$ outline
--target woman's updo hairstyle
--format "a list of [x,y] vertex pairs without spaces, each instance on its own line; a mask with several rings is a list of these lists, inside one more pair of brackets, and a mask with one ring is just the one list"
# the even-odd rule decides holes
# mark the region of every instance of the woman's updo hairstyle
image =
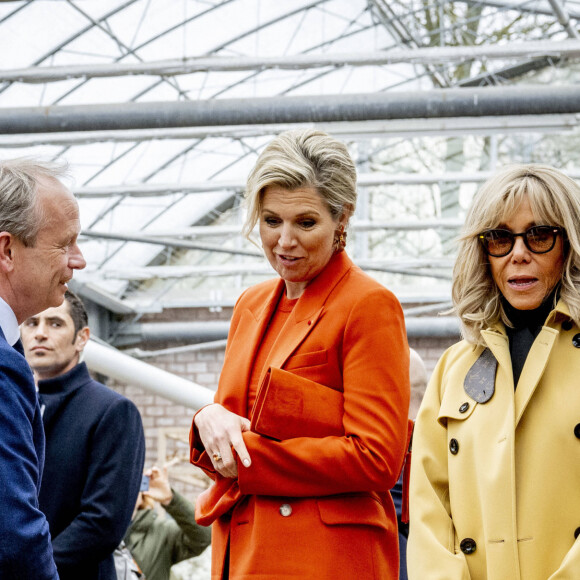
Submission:
[[356,182],[356,167],[344,143],[318,130],[307,129],[286,131],[274,138],[261,153],[248,177],[245,195],[247,207],[247,216],[242,232],[248,239],[261,214],[263,193],[266,187],[275,185],[290,190],[302,187],[314,187],[324,200],[332,216],[337,220],[346,212],[348,218],[354,212],[357,197]]

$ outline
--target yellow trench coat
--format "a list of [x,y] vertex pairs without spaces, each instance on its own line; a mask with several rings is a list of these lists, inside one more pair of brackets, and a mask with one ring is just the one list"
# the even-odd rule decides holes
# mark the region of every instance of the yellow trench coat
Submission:
[[508,340],[502,324],[481,333],[498,362],[494,396],[484,404],[477,403],[464,392],[465,375],[484,349],[462,341],[447,350],[435,369],[418,415],[413,443],[410,497],[410,536],[408,546],[409,580],[580,580],[580,512],[580,328],[572,323],[566,306],[561,300],[555,310],[550,313],[528,356],[515,392]]

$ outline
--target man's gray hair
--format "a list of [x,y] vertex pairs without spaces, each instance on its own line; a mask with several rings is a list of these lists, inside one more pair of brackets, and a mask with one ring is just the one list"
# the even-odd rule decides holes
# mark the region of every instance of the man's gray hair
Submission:
[[19,158],[10,160],[0,161],[0,231],[5,231],[15,236],[26,246],[35,246],[37,236],[45,221],[41,206],[37,202],[38,185],[40,180],[58,180],[67,175],[68,169],[67,165],[63,163],[46,162],[31,158]]

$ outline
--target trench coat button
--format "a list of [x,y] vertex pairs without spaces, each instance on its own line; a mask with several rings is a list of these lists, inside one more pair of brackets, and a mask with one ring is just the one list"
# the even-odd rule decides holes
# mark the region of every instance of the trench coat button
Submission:
[[577,438],[580,439],[580,423],[574,427],[574,433]]
[[283,517],[287,517],[291,515],[292,513],[292,508],[290,504],[282,504],[279,508],[280,513]]
[[572,339],[573,346],[577,348],[580,348],[580,333],[575,335],[574,336]]
[[475,540],[474,540],[470,538],[466,538],[462,540],[460,544],[460,548],[463,553],[467,555],[471,554],[475,552],[477,547]]
[[578,527],[574,532],[574,538],[577,539],[580,534],[580,527]]
[[470,406],[468,402],[464,402],[459,408],[459,412],[461,413],[465,413],[469,409],[469,405]]
[[459,445],[458,441],[454,438],[452,438],[449,443],[449,447],[450,451],[453,455],[457,454],[459,450]]
[[570,320],[565,320],[562,324],[561,326],[563,330],[567,331],[572,329],[573,325],[573,322]]

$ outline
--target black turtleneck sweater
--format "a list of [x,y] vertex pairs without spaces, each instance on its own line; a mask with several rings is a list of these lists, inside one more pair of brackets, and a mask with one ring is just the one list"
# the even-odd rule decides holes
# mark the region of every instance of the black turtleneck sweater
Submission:
[[514,380],[514,389],[516,387],[529,351],[535,339],[539,333],[553,307],[556,290],[554,290],[542,303],[538,308],[530,310],[519,310],[513,307],[506,299],[502,297],[502,303],[507,316],[514,328],[506,327],[507,334],[509,339],[509,344]]

